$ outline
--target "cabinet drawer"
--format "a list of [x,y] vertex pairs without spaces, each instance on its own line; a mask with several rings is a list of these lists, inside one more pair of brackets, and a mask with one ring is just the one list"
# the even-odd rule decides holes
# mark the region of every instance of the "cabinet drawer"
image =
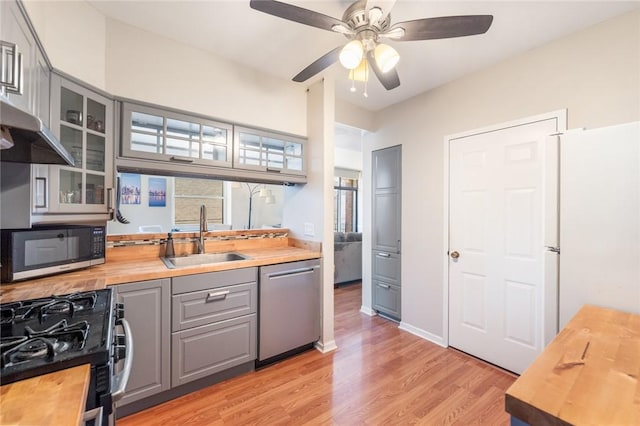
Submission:
[[246,315],[256,312],[257,302],[257,282],[249,283],[181,294],[172,296],[172,330],[177,331]]
[[373,283],[373,305],[374,309],[397,319],[401,319],[401,290],[399,286],[392,285],[374,280]]
[[172,278],[172,293],[173,295],[198,291],[203,291],[245,283],[257,282],[257,268],[244,268],[232,270],[190,275]]
[[256,313],[246,316],[173,333],[172,338],[172,387],[178,386],[256,359]]
[[400,255],[397,254],[374,250],[372,254],[373,275],[373,279],[382,281],[399,286],[401,281],[400,278],[401,269],[400,260]]

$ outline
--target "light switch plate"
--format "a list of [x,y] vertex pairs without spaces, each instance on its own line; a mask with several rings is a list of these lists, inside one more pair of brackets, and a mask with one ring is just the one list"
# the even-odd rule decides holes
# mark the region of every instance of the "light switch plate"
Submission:
[[315,232],[314,225],[313,223],[304,223],[304,235],[312,237],[315,236]]

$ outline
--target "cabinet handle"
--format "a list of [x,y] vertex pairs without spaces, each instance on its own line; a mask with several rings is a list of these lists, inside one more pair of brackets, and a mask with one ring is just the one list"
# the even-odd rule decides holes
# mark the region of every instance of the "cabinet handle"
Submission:
[[114,207],[115,203],[114,196],[114,188],[107,188],[107,212],[111,214],[114,212]]
[[231,292],[227,290],[227,291],[214,292],[210,293],[207,294],[206,301],[207,302],[225,299],[227,297],[226,296]]
[[191,158],[183,157],[172,156],[171,158],[170,156],[170,160],[176,162],[189,163],[193,163],[195,159]]
[[385,289],[390,289],[390,285],[387,285],[378,283],[378,286]]
[[391,257],[392,256],[388,253],[377,253],[377,256],[387,258]]
[[47,179],[46,177],[36,177],[35,180],[35,203],[34,207],[39,208],[47,208],[47,187],[46,183]]
[[266,170],[268,172],[276,173],[280,173],[282,169],[272,168],[267,167]]
[[279,272],[272,273],[267,275],[268,278],[276,278],[288,276],[308,273],[312,273],[314,270],[319,269],[319,266],[315,266],[311,267],[308,267],[295,269]]
[[[0,41],[0,47],[2,50],[1,64],[2,62],[2,74],[0,77],[5,77],[8,73],[8,68],[11,67],[10,79],[1,81],[0,86],[6,87],[7,92],[10,93],[22,94],[22,77],[23,73],[22,66],[22,55],[18,52],[18,48],[16,44],[4,41]],[[9,64],[9,57],[11,57],[11,64]]]

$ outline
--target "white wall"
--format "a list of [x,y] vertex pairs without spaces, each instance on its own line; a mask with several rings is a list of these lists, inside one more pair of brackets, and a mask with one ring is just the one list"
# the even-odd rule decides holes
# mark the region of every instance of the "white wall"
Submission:
[[116,95],[207,115],[228,121],[306,136],[306,87],[287,80],[270,77],[260,72],[226,60],[203,51],[148,32],[111,19],[107,19],[106,56],[106,90]]
[[[364,145],[363,177],[366,183],[371,180],[371,150],[403,143],[402,171],[402,322],[437,340],[444,336],[443,321],[443,241],[445,231],[443,217],[443,136],[568,107],[568,128],[585,127],[592,128],[633,121],[640,119],[640,12],[637,11],[605,22],[528,52],[379,112],[376,119],[381,128]],[[370,228],[372,219],[365,210],[364,254],[371,250]],[[371,284],[369,256],[363,256],[364,288]],[[363,307],[370,307],[370,289],[363,291]],[[365,190],[365,205],[370,205],[370,193]]]
[[308,240],[322,242],[322,336],[318,344],[319,350],[326,351],[335,349],[334,333],[333,280],[334,261],[333,244],[333,183],[334,163],[333,154],[334,148],[335,116],[334,81],[326,78],[311,86],[308,91],[307,121],[308,125],[307,164],[307,184],[302,186],[286,187],[283,214],[283,227],[290,229],[292,237]]
[[105,89],[106,79],[105,53],[106,37],[106,18],[94,8],[84,1],[38,1],[28,0],[23,3],[50,60],[54,67],[101,89]]

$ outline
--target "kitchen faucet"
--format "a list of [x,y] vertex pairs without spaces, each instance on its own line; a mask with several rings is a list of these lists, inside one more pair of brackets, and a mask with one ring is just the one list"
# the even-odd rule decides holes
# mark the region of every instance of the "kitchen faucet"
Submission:
[[205,254],[204,236],[204,232],[208,232],[207,227],[207,218],[206,207],[204,204],[200,206],[200,216],[199,231],[198,250],[198,254]]

